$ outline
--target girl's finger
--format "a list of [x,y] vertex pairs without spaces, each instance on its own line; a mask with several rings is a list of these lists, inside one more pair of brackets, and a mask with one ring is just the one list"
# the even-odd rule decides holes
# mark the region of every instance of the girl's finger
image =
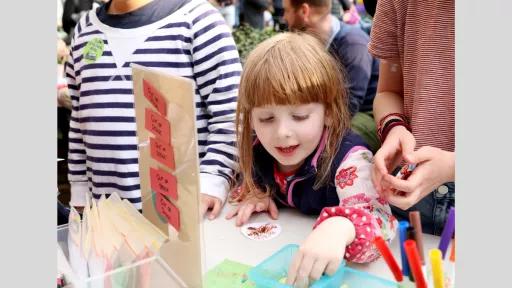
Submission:
[[297,250],[289,267],[288,272],[286,283],[286,284],[290,285],[294,285],[297,276],[298,270],[301,264],[303,256],[303,253],[299,250]]
[[255,204],[251,203],[249,203],[243,207],[243,210],[239,212],[237,220],[237,226],[240,226],[246,223],[249,219],[255,208]]
[[316,281],[317,280],[321,277],[325,270],[328,263],[328,261],[324,259],[318,259],[313,265],[312,269],[311,270],[310,277],[312,281]]
[[240,208],[240,205],[238,206],[234,209],[233,209],[227,213],[227,216],[226,214],[225,219],[230,220],[228,219],[232,219],[235,215],[237,215]]

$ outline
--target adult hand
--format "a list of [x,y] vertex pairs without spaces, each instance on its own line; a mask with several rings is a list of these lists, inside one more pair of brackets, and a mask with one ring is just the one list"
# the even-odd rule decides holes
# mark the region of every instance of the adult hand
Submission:
[[355,228],[351,221],[343,217],[332,217],[325,220],[310,233],[295,255],[289,268],[286,283],[295,287],[308,287],[308,283],[318,280],[324,272],[331,277],[336,272],[344,257],[346,246],[350,244],[355,238]]
[[269,211],[270,217],[274,220],[278,218],[278,211],[277,207],[275,203],[270,196],[266,196],[262,197],[253,196],[240,203],[236,208],[231,211],[226,215],[226,219],[233,219],[236,215],[236,226],[240,226],[248,222],[251,215],[255,212],[260,212]]
[[390,175],[385,175],[384,179],[396,190],[405,192],[405,193],[390,195],[387,200],[393,205],[405,210],[411,207],[442,184],[447,182],[454,181],[455,175],[455,153],[445,151],[441,149],[429,146],[425,146],[416,151],[405,155],[405,160],[409,163],[416,163],[417,165],[410,176],[407,180],[402,180]]
[[201,194],[201,218],[204,216],[208,209],[212,208],[212,210],[209,215],[207,219],[211,220],[215,219],[220,213],[222,206],[222,202],[219,198],[205,194]]
[[416,144],[414,136],[403,126],[397,126],[391,129],[381,147],[374,156],[374,165],[372,171],[372,181],[378,193],[382,196],[389,196],[391,191],[389,185],[386,180],[385,176],[391,176],[390,173],[394,168],[398,166],[403,159],[404,156],[413,152]]

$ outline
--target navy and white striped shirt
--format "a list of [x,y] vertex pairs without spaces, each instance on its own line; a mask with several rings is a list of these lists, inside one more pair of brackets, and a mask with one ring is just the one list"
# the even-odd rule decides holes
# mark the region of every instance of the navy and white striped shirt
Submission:
[[[71,50],[71,56],[66,66],[66,73],[73,106],[70,125],[68,159],[72,198],[70,204],[74,206],[84,206],[86,193],[92,192],[93,198],[99,198],[101,194],[116,192],[123,198],[128,199],[138,209],[142,208],[140,187],[134,101],[132,88],[130,63],[134,63],[194,80],[200,169],[201,192],[225,200],[231,179],[237,164],[234,160],[236,154],[234,128],[234,121],[241,67],[237,50],[229,28],[218,11],[205,0],[192,0],[171,14],[155,22],[134,28],[125,29],[109,26],[100,21],[95,11],[91,11],[81,19],[76,28]],[[98,37],[104,44],[103,54],[90,64],[84,57],[84,49],[89,41]]]

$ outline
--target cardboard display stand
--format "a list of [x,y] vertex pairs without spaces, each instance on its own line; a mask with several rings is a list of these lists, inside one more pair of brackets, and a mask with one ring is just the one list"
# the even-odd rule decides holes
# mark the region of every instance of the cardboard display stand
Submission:
[[202,288],[201,229],[199,214],[199,164],[197,146],[194,85],[191,80],[167,74],[132,64],[133,83],[139,150],[139,165],[141,189],[143,205],[143,215],[165,234],[169,236],[169,241],[162,246],[160,256],[183,281],[187,287]]

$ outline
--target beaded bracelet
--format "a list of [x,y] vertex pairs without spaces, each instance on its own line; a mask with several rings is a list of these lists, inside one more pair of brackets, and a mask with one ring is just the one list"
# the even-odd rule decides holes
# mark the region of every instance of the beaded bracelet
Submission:
[[[393,128],[397,126],[403,126],[409,131],[411,131],[411,128],[407,122],[407,119],[405,115],[400,113],[390,113],[381,119],[379,125],[377,132],[381,142],[382,144],[391,130]],[[397,117],[400,119],[395,118],[385,121],[388,118],[393,116]]]

